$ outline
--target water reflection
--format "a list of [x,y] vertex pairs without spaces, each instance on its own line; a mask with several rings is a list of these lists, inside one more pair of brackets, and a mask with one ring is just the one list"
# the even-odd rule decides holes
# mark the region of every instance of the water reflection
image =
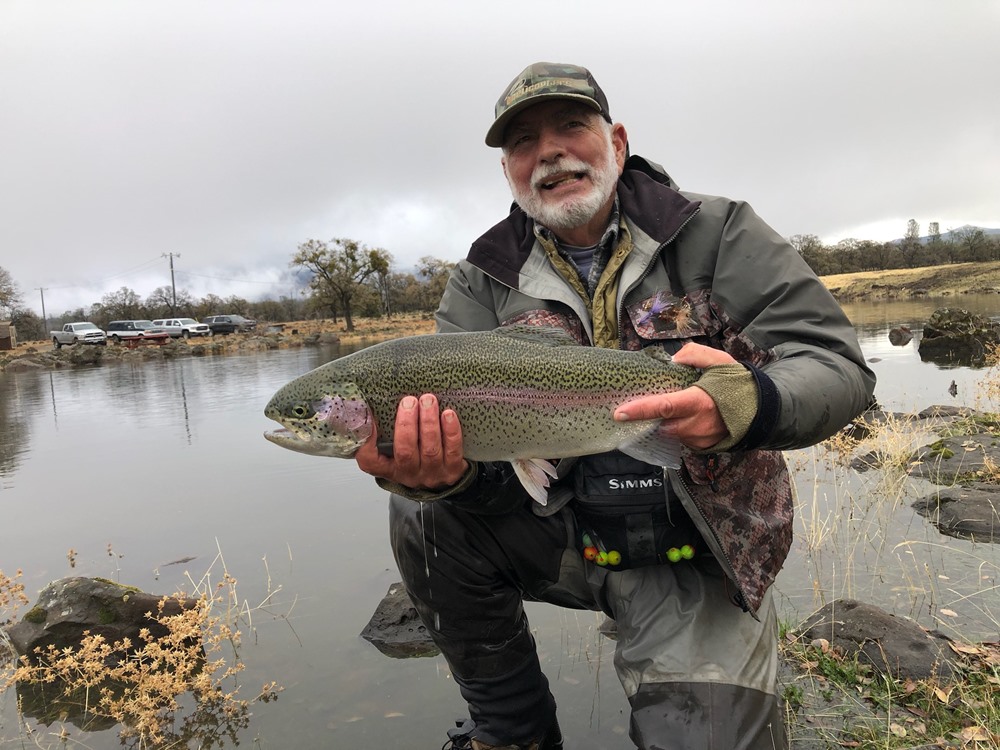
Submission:
[[0,376],[0,489],[7,488],[9,479],[13,477],[23,458],[30,451],[31,427],[31,415],[41,398],[43,380],[37,377],[27,378],[19,382],[12,380],[5,388],[3,376]]

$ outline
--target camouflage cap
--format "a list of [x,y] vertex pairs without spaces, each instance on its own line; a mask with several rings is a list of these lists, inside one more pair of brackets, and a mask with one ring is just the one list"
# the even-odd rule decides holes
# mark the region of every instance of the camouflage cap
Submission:
[[527,107],[545,100],[562,98],[580,101],[598,111],[607,121],[611,123],[607,99],[588,69],[576,65],[542,62],[538,62],[529,66],[509,84],[495,105],[495,119],[484,140],[489,147],[502,147],[505,128],[515,115]]

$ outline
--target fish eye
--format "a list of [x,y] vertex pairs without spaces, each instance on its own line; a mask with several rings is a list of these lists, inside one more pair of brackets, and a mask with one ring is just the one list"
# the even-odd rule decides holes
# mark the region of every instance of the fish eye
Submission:
[[300,403],[292,406],[290,410],[290,416],[297,418],[305,418],[311,415],[313,411],[308,405]]

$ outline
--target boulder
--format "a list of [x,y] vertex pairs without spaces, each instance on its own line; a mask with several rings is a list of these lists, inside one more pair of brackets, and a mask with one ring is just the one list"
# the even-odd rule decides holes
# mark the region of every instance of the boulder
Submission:
[[[159,603],[164,597],[143,592],[138,589],[100,578],[70,577],[51,582],[42,590],[34,606],[26,612],[20,621],[6,630],[10,641],[19,654],[31,657],[37,647],[44,649],[51,644],[57,648],[75,648],[80,644],[84,631],[103,636],[109,644],[127,638],[138,645],[144,643],[139,634],[142,629],[148,629],[152,640],[167,634],[165,627],[146,615],[157,613]],[[197,599],[167,598],[163,611],[165,615],[173,615],[197,605]]]
[[961,482],[967,482],[993,473],[993,467],[1000,465],[1000,447],[997,436],[987,432],[975,434],[948,436],[920,449],[912,456],[909,471],[910,475],[927,479],[936,484],[949,486]]
[[907,345],[913,338],[910,328],[904,325],[901,325],[891,329],[888,334],[888,339],[893,346],[901,347]]
[[960,308],[938,308],[924,325],[922,338],[918,347],[918,352],[921,360],[944,364],[975,366],[985,365],[989,351],[1000,343],[1000,324]]
[[926,679],[934,677],[950,680],[956,678],[955,657],[948,645],[949,641],[944,635],[927,631],[911,620],[892,615],[875,606],[848,599],[841,599],[827,605],[804,622],[801,631],[806,642],[822,638],[846,655],[856,655],[862,661],[869,663],[878,671],[898,679]]
[[391,585],[370,620],[360,635],[384,654],[393,658],[406,658],[438,655],[439,651],[420,619],[402,583],[396,583]]
[[997,485],[977,484],[969,487],[959,486],[947,487],[914,502],[911,506],[921,515],[927,518],[945,535],[980,542],[1000,543],[1000,499]]

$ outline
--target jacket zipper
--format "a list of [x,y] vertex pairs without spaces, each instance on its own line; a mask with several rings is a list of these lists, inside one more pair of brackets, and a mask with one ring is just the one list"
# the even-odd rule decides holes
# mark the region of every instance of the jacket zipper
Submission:
[[[759,621],[758,613],[750,608],[746,594],[736,575],[733,563],[723,548],[714,528],[708,521],[694,494],[679,470],[667,470],[676,478],[678,483],[697,511],[705,527],[711,534],[711,539],[706,539],[714,555],[725,564],[725,573],[736,588],[739,599],[737,604]],[[713,476],[710,480],[713,491],[717,491],[716,483]],[[709,459],[714,464],[714,455]],[[695,526],[700,526],[697,522]]]
[[[725,573],[736,588],[739,599],[738,605],[751,614],[755,619],[759,619],[756,612],[750,608],[746,594],[735,573],[734,565],[722,546],[715,529],[711,525],[691,490],[679,470],[668,470],[677,480],[700,517],[702,524],[711,534],[711,540],[706,540],[712,549],[714,555],[725,564]],[[660,244],[641,274],[621,297],[622,301],[618,311],[619,345],[620,350],[625,348],[623,320],[625,313],[625,299],[651,272],[653,264],[669,244],[673,242],[686,225],[701,211],[699,207],[687,218],[667,240]],[[718,492],[713,470],[715,461],[713,456],[708,459],[709,463],[707,472],[712,490]],[[669,496],[667,499],[669,508]]]

